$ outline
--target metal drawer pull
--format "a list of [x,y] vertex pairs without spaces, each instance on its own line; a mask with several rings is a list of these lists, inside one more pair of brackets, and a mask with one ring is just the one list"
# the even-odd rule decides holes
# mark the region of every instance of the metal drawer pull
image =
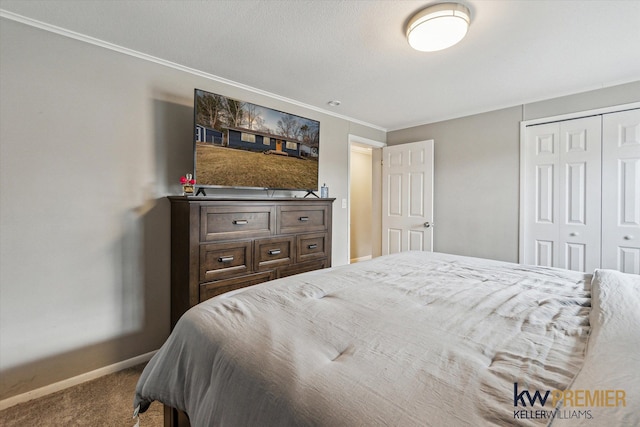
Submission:
[[281,253],[281,250],[279,249],[271,249],[273,250],[269,250],[268,253],[270,255],[277,255]]
[[233,224],[238,225],[243,225],[248,224],[248,220],[233,220]]
[[232,262],[234,260],[234,256],[223,256],[218,258],[218,261],[224,263]]
[[300,216],[299,221],[308,221],[309,219],[309,217],[305,216],[301,217]]
[[315,249],[319,246],[316,244],[310,244],[309,246],[308,244],[308,249]]

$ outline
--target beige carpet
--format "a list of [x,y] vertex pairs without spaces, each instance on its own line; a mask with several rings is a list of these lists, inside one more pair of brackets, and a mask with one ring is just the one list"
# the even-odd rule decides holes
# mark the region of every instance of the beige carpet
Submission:
[[[132,417],[135,386],[145,364],[112,374],[27,402],[0,411],[0,426],[6,427],[67,426],[111,426],[116,427],[125,426],[134,427],[135,421]],[[163,405],[157,402],[153,402],[149,409],[140,416],[140,427],[163,427]]]

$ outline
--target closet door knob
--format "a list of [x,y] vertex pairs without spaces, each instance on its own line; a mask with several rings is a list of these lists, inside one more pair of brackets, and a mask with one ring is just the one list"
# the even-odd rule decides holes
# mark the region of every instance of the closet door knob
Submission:
[[569,235],[573,237],[577,236],[580,234],[577,232],[571,232]]
[[624,238],[624,240],[631,240],[635,237],[632,235],[626,235],[622,238]]

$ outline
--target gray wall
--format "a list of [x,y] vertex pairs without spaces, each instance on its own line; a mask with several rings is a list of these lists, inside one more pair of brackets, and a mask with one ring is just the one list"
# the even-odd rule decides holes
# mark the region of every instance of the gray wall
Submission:
[[548,100],[451,120],[389,132],[387,136],[388,146],[422,140],[435,139],[434,250],[441,252],[482,257],[508,261],[518,261],[519,181],[519,167],[520,121],[560,115],[640,101],[640,81],[632,83]]
[[386,136],[383,131],[220,82],[4,19],[0,26],[0,114],[2,121],[0,140],[0,400],[159,349],[169,332],[169,204],[164,196],[179,193],[178,178],[191,169],[193,91],[196,87],[313,119],[321,122],[320,182],[326,182],[337,201],[334,205],[333,226],[333,265],[347,264],[348,209],[341,209],[340,199],[347,198],[349,134],[384,141]]

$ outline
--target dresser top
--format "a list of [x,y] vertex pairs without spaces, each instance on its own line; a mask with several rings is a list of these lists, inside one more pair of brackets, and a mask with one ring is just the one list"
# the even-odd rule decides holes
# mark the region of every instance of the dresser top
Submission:
[[168,196],[168,199],[172,202],[205,202],[228,201],[236,201],[241,202],[245,201],[262,202],[295,202],[299,201],[312,202],[325,202],[329,201],[331,202],[335,201],[335,198],[297,197],[249,197],[227,196]]

